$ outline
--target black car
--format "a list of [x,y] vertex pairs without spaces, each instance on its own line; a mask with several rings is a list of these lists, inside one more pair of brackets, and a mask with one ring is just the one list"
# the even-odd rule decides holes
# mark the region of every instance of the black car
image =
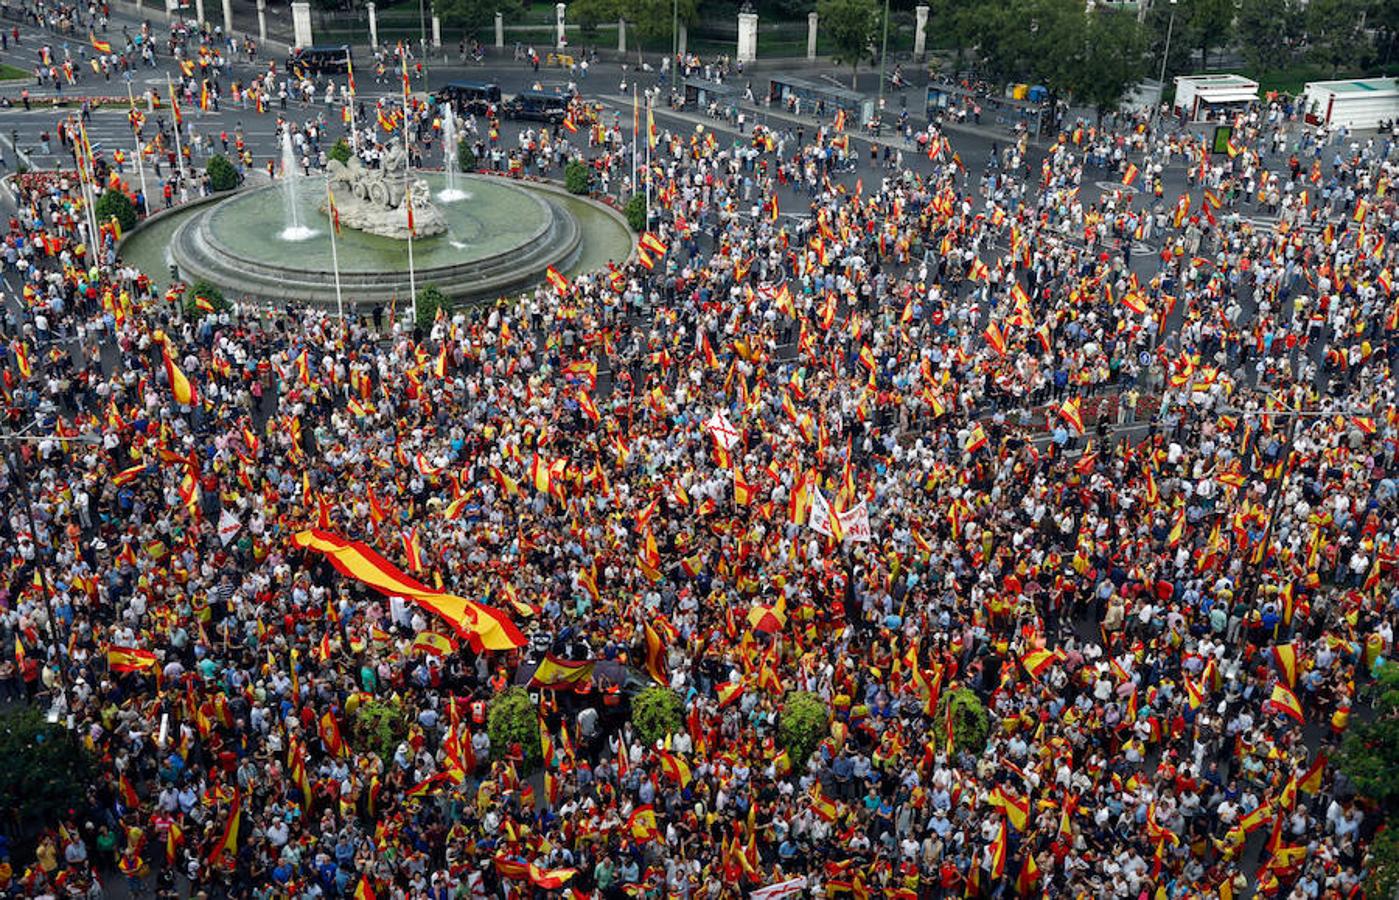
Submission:
[[492,107],[500,104],[502,96],[499,86],[493,83],[466,81],[452,81],[434,93],[434,99],[443,104],[450,103],[458,115],[470,114],[480,116],[486,115]]
[[348,72],[352,62],[351,47],[343,45],[318,46],[295,48],[287,58],[287,72],[301,72],[309,75],[332,74],[344,74]]
[[556,124],[562,122],[568,111],[569,98],[561,93],[529,90],[516,95],[503,104],[504,115],[511,118],[536,120]]

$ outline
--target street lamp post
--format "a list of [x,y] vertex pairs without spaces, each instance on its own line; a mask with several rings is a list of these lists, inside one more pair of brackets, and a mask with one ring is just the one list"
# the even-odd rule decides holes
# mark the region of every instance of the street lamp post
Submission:
[[1170,0],[1170,16],[1168,22],[1168,28],[1158,81],[1160,85],[1161,94],[1158,100],[1158,109],[1165,96],[1165,85],[1164,80],[1169,57],[1169,53],[1173,29],[1174,17],[1178,0]]
[[889,0],[885,0],[883,19],[883,32],[881,49],[879,83],[878,100],[876,112],[876,117],[882,116],[884,105],[885,73],[890,9]]

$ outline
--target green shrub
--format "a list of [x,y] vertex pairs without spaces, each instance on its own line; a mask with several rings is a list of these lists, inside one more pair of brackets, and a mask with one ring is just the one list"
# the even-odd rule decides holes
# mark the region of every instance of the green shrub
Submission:
[[633,698],[631,705],[631,721],[641,739],[649,746],[679,731],[683,721],[683,704],[679,695],[669,688],[658,685],[653,685],[643,690]]
[[340,138],[332,147],[327,154],[328,159],[336,160],[342,164],[347,164],[352,155],[352,150],[349,144],[344,138]]
[[949,692],[940,700],[937,715],[937,726],[944,729],[948,702],[953,705],[952,716],[955,748],[961,752],[977,755],[984,751],[989,731],[989,723],[987,713],[981,701],[971,689],[959,688]]
[[123,233],[128,232],[136,226],[138,218],[136,210],[129,197],[123,192],[113,189],[108,189],[96,201],[94,207],[94,214],[99,224],[108,222],[115,218]]
[[579,160],[573,160],[568,163],[565,169],[565,186],[568,192],[577,195],[588,194],[590,184],[590,176],[588,166]]
[[450,301],[435,285],[429,284],[418,290],[416,304],[416,325],[425,331],[431,328],[435,320],[439,309],[450,310]]
[[1366,896],[1381,898],[1393,898],[1399,890],[1399,825],[1391,814],[1390,820],[1375,837],[1368,851],[1365,867],[1368,873],[1364,886]]
[[0,807],[8,811],[6,818],[25,825],[50,825],[73,808],[85,808],[87,789],[97,776],[94,758],[78,743],[77,736],[60,724],[49,723],[42,711],[33,707],[15,707],[0,714],[0,756],[6,763],[0,770]]
[[820,696],[814,693],[794,691],[785,695],[778,721],[778,744],[789,753],[794,771],[801,769],[829,730],[829,714],[827,706]]
[[218,287],[202,279],[196,281],[186,289],[184,297],[184,311],[187,316],[198,319],[209,312],[200,308],[197,302],[199,298],[205,299],[213,308],[214,313],[224,312],[229,309],[230,305]]
[[238,186],[238,174],[231,162],[225,157],[221,155],[213,155],[206,164],[206,172],[209,178],[211,188],[215,191],[225,191],[232,190]]
[[505,758],[515,744],[519,744],[524,758],[524,771],[531,771],[541,763],[542,750],[537,711],[527,691],[522,687],[516,686],[508,689],[490,701],[487,719],[487,732],[490,740],[492,759]]
[[375,699],[362,702],[353,713],[351,728],[351,746],[361,750],[375,753],[386,764],[391,761],[399,745],[408,736],[409,724],[400,703],[383,701]]
[[458,141],[458,167],[461,172],[474,172],[477,166],[477,159],[471,144],[467,139],[463,138]]
[[1373,706],[1375,715],[1371,721],[1356,722],[1348,729],[1336,760],[1338,767],[1349,779],[1360,794],[1375,801],[1384,808],[1394,809],[1399,803],[1399,781],[1391,780],[1393,771],[1399,764],[1399,665],[1386,664],[1373,685],[1377,698]]
[[625,204],[623,211],[628,224],[632,231],[639,232],[645,229],[647,222],[646,200],[644,194],[633,194]]

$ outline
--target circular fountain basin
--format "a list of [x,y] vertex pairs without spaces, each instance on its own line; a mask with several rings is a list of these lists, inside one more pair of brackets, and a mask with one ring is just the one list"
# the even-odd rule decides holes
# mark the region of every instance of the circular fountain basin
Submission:
[[[433,284],[454,300],[492,299],[539,283],[549,265],[566,272],[585,265],[596,268],[609,259],[620,261],[630,252],[630,235],[614,213],[537,185],[484,176],[460,175],[455,182],[467,198],[439,204],[449,226],[446,233],[412,241],[416,287]],[[176,225],[158,219],[129,237],[121,249],[123,257],[150,271],[149,256],[162,255],[186,280],[207,279],[235,295],[267,301],[336,303],[336,293],[329,218],[318,208],[325,198],[323,181],[310,177],[299,184],[298,213],[303,232],[287,241],[283,188],[279,183],[250,190],[184,212]],[[410,295],[407,242],[342,228],[335,241],[343,298],[348,305],[371,305]],[[440,174],[416,173],[427,181],[435,199],[443,192],[447,180]],[[592,220],[580,227],[579,216]]]

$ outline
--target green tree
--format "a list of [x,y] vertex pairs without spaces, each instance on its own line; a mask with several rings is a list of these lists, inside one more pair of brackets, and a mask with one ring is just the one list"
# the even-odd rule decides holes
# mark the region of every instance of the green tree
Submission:
[[1128,91],[1144,77],[1147,64],[1145,56],[1146,36],[1133,13],[1101,9],[1079,18],[1081,52],[1061,55],[1066,61],[1060,75],[1065,89],[1069,90],[1079,103],[1094,108],[1098,116],[1117,108]]
[[1236,27],[1241,51],[1245,59],[1256,74],[1283,69],[1291,63],[1295,44],[1299,35],[1302,14],[1296,0],[1242,0],[1238,13]]
[[1365,865],[1368,874],[1364,884],[1366,896],[1378,898],[1393,898],[1399,890],[1399,826],[1391,815],[1390,820],[1376,836],[1368,849]]
[[875,57],[875,40],[881,21],[880,7],[868,0],[819,0],[818,9],[820,27],[828,36],[835,51],[834,56],[838,62],[850,65],[852,70],[852,90],[857,88],[858,66],[863,61],[872,61]]
[[517,744],[528,772],[540,764],[542,757],[542,749],[537,711],[528,693],[523,687],[515,686],[508,689],[490,701],[487,717],[487,731],[491,746],[492,758],[506,758]]
[[184,310],[186,315],[197,320],[208,313],[199,303],[201,299],[207,302],[213,309],[215,314],[229,309],[230,305],[226,300],[221,290],[210,282],[200,279],[191,284],[185,292],[184,299]]
[[62,725],[49,723],[42,711],[23,705],[0,713],[0,758],[6,762],[0,769],[0,809],[5,810],[9,825],[16,829],[38,824],[51,825],[67,810],[83,802],[88,785],[95,780],[97,773],[94,759]]
[[94,213],[99,224],[108,222],[114,218],[124,233],[129,231],[137,225],[137,214],[133,204],[126,194],[118,190],[108,189],[97,200],[94,206]]
[[1235,0],[1182,0],[1175,25],[1183,27],[1191,37],[1191,44],[1201,52],[1201,68],[1207,70],[1209,66],[1210,49],[1227,47],[1232,39],[1235,10]]
[[227,158],[221,155],[213,155],[206,164],[206,172],[209,178],[211,188],[216,191],[227,191],[236,188],[238,184],[238,175],[236,170]]
[[809,692],[794,691],[785,695],[778,720],[778,743],[789,753],[794,771],[802,769],[812,753],[829,731],[830,714],[826,704],[819,695]]
[[565,166],[565,186],[569,193],[579,195],[588,193],[590,186],[590,174],[588,166],[580,160],[572,160]]
[[599,24],[610,21],[615,21],[621,14],[619,0],[574,0],[569,5],[567,14],[574,21],[578,22],[581,29],[588,34],[596,34]]
[[328,158],[338,161],[343,164],[347,164],[352,155],[352,148],[342,136],[327,153]]
[[631,704],[631,721],[638,734],[647,745],[651,745],[680,730],[683,720],[684,710],[681,698],[674,690],[660,685],[653,685],[644,689],[633,698]]
[[465,172],[474,172],[477,166],[477,159],[469,139],[463,138],[458,141],[458,151],[457,160],[460,171]]
[[629,29],[642,40],[653,41],[671,37],[674,19],[688,27],[698,22],[697,0],[678,0],[673,10],[672,0],[614,0],[615,7],[610,19],[615,21],[618,17],[625,18]]
[[644,194],[633,194],[628,200],[623,209],[629,227],[635,232],[641,232],[646,226],[646,202]]
[[400,703],[376,700],[363,701],[356,709],[351,721],[352,746],[375,752],[386,765],[392,760],[399,744],[407,737],[409,724]]
[[946,720],[948,703],[952,704],[953,743],[957,751],[977,755],[985,749],[989,729],[989,723],[987,713],[981,701],[971,689],[959,688],[945,694],[940,701],[937,713],[937,721],[940,725]]
[[450,308],[450,302],[444,293],[433,284],[427,284],[417,292],[416,307],[416,316],[415,325],[425,331],[429,330],[436,319],[439,309],[446,310]]
[[1307,5],[1306,18],[1307,35],[1312,59],[1328,68],[1333,79],[1345,67],[1356,68],[1364,66],[1369,55],[1369,38],[1364,26],[1367,7],[1363,0],[1315,0]]
[[507,22],[523,13],[523,3],[519,0],[434,0],[433,7],[444,24],[467,31],[474,31],[493,25],[495,13],[500,11]]
[[1347,733],[1337,760],[1338,767],[1351,781],[1359,793],[1378,802],[1384,809],[1399,809],[1399,780],[1392,776],[1399,767],[1399,665],[1389,664],[1382,669],[1376,684],[1379,693],[1374,706],[1375,714],[1372,721],[1354,723]]
[[1169,36],[1169,54],[1164,71],[1166,85],[1170,85],[1174,76],[1192,71],[1191,58],[1196,44],[1183,8],[1175,4],[1163,3],[1152,3],[1148,10],[1145,23],[1148,40],[1148,57],[1150,61],[1151,77],[1155,78],[1160,73],[1162,58],[1166,52]]

